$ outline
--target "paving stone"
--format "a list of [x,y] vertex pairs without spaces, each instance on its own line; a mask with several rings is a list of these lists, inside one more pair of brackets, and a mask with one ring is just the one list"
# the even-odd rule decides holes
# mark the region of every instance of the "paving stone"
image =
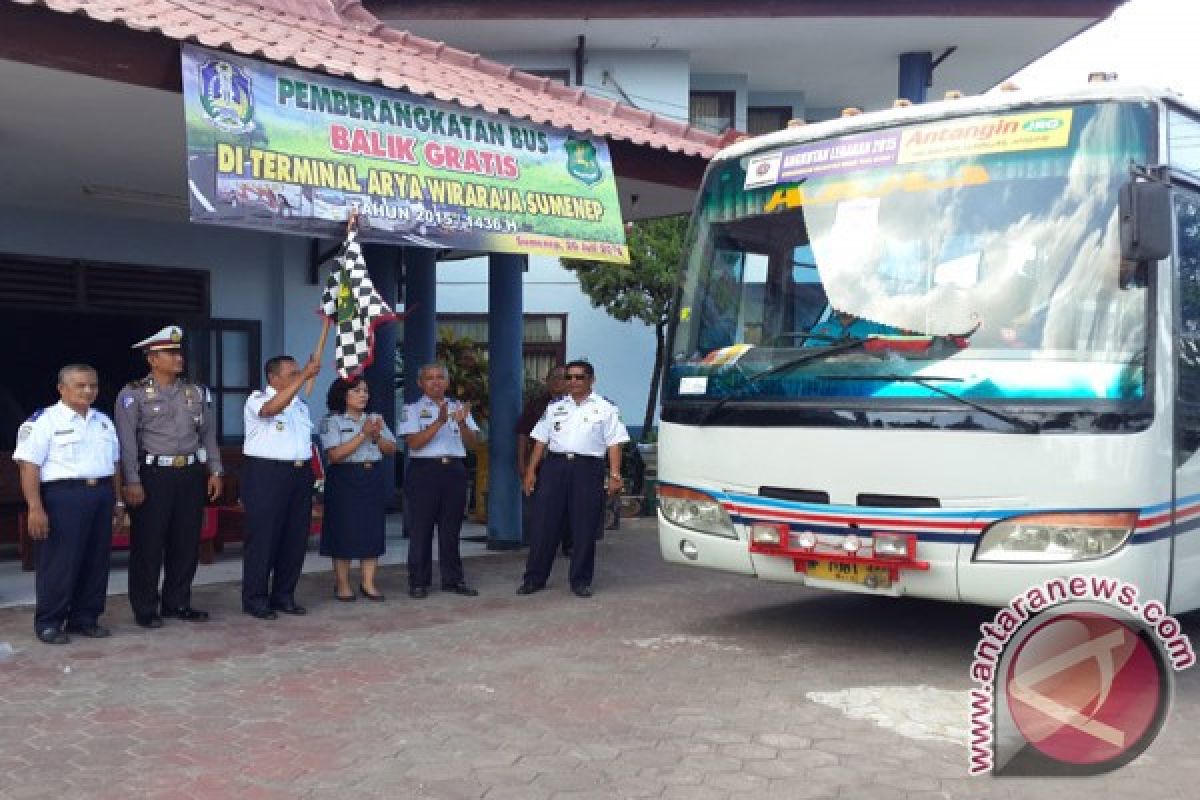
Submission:
[[0,609],[0,641],[12,641],[19,652],[0,666],[0,797],[76,800],[366,797],[413,800],[571,800],[656,798],[790,800],[892,800],[1071,800],[1096,797],[1189,798],[1200,779],[1193,732],[1200,727],[1200,671],[1180,673],[1169,723],[1148,753],[1120,771],[1084,781],[1005,780],[967,777],[965,748],[912,738],[809,700],[806,693],[921,685],[959,692],[985,609],[831,593],[664,565],[658,555],[652,521],[637,520],[600,542],[594,602],[579,603],[564,590],[561,560],[549,591],[527,599],[512,595],[523,567],[523,553],[472,559],[468,571],[483,593],[476,603],[438,592],[419,604],[404,597],[404,569],[386,566],[379,576],[388,604],[338,604],[329,597],[329,574],[304,577],[298,596],[311,609],[308,617],[262,624],[239,613],[236,585],[200,586],[194,601],[215,615],[206,626],[169,625],[150,634],[133,625],[126,602],[116,598],[105,618],[115,635],[104,642],[42,648],[29,637],[29,609]]

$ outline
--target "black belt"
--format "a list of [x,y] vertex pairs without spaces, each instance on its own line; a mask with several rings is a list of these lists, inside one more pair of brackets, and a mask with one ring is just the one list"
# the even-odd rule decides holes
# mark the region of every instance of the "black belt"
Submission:
[[296,468],[306,467],[311,465],[311,459],[307,458],[303,459],[290,460],[282,459],[275,459],[246,455],[246,459],[259,462],[266,464]]
[[102,484],[111,483],[111,476],[106,478],[70,479],[62,479],[46,481],[41,484],[43,488],[93,487],[96,487]]
[[446,456],[430,457],[423,457],[415,456],[410,458],[410,462],[416,462],[439,463],[445,465],[460,463],[464,460],[462,457],[450,457]]
[[340,468],[360,468],[364,470],[370,470],[374,468],[379,461],[366,461],[364,462],[341,462],[329,465],[329,469]]
[[582,459],[586,460],[601,461],[605,460],[603,456],[597,456],[573,453],[548,451],[547,458],[552,458],[568,460]]

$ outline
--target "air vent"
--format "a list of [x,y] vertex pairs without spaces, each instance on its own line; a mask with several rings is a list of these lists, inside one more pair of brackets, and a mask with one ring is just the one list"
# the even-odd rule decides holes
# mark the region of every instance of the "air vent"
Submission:
[[829,494],[823,491],[764,486],[759,489],[759,496],[796,502],[819,504],[829,504]]
[[898,508],[940,508],[940,502],[937,498],[878,494],[858,494],[857,499],[857,505],[862,506]]
[[92,310],[132,313],[145,313],[205,316],[208,312],[208,273],[194,270],[141,268],[117,265],[101,265],[87,264],[85,268],[84,292],[87,305]]
[[43,308],[58,311],[79,311],[162,315],[174,317],[207,317],[209,313],[209,273],[201,270],[147,267],[115,264],[59,260],[0,254],[0,307],[27,309]]
[[77,265],[67,262],[20,257],[0,256],[0,306],[28,309],[36,308],[73,309],[77,307]]

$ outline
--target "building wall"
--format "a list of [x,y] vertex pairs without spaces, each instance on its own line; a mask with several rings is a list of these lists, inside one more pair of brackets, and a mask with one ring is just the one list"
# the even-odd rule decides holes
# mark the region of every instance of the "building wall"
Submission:
[[[0,252],[58,258],[75,258],[159,267],[177,267],[204,270],[210,273],[211,311],[212,317],[262,321],[262,351],[264,358],[287,351],[302,360],[313,350],[321,323],[315,311],[321,288],[308,284],[308,246],[305,238],[178,222],[162,222],[72,213],[66,230],[62,215],[19,208],[0,208]],[[329,367],[320,376],[312,397],[314,413],[324,412],[324,392],[334,375]],[[97,342],[94,346],[129,347],[129,342]]]
[[[688,120],[689,62],[687,53],[681,51],[587,50],[585,54],[584,87],[589,93],[627,103],[642,109],[683,121]],[[488,53],[489,57],[522,69],[537,70],[559,69],[568,71],[574,86],[575,59],[572,50],[550,53],[528,52],[510,52]],[[626,92],[627,98],[618,90],[618,86]]]

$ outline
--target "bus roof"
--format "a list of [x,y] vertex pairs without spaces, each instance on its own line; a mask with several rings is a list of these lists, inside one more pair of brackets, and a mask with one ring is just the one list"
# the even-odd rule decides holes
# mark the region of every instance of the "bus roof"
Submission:
[[1068,92],[1049,92],[996,90],[983,94],[863,113],[794,127],[742,140],[719,151],[714,158],[714,162],[736,158],[777,147],[902,124],[936,120],[973,114],[1022,109],[1026,107],[1060,103],[1111,101],[1142,101],[1155,102],[1166,100],[1200,114],[1200,108],[1185,101],[1177,92],[1138,85],[1129,85],[1101,82]]

